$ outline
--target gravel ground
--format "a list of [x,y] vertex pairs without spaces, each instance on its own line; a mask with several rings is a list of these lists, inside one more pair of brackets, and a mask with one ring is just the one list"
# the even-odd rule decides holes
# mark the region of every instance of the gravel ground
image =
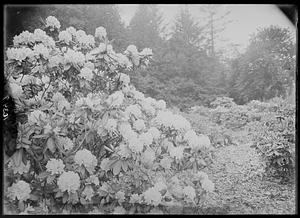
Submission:
[[216,152],[215,161],[207,171],[210,177],[215,183],[216,193],[207,196],[208,200],[205,207],[212,208],[224,208],[220,211],[226,214],[295,214],[295,186],[290,184],[286,185],[280,184],[276,181],[271,182],[262,177],[258,171],[260,167],[258,158],[254,152],[249,146],[249,143],[237,146],[230,146],[221,148]]
[[[253,148],[250,148],[249,138],[246,137],[247,134],[244,130],[239,132],[235,132],[233,136],[242,140],[238,140],[238,145],[232,145],[215,149],[214,155],[214,162],[206,170],[209,177],[215,184],[215,193],[209,194],[207,196],[207,200],[204,205],[205,209],[200,213],[209,214],[296,214],[296,207],[295,182],[292,184],[282,184],[274,179],[266,178],[262,175],[263,170],[263,166],[258,156]],[[194,128],[197,128],[196,118],[192,118],[191,116],[186,116],[191,122]]]

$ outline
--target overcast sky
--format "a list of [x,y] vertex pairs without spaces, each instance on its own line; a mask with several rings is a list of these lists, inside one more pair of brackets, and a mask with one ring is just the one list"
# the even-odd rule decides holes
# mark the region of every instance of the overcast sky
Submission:
[[[249,39],[250,35],[256,32],[257,28],[262,27],[267,27],[271,25],[277,25],[281,27],[286,27],[290,29],[294,34],[296,34],[294,26],[276,6],[277,5],[253,4],[228,4],[222,6],[226,7],[223,9],[230,11],[230,13],[227,18],[228,20],[232,20],[232,22],[228,24],[220,37],[221,40],[216,41],[216,47],[221,48],[227,47],[232,43],[236,44],[240,44],[239,49],[241,51],[247,46]],[[164,17],[166,23],[172,24],[175,16],[178,11],[179,11],[180,5],[176,4],[159,4],[158,6]],[[138,5],[136,4],[124,4],[119,6],[121,16],[126,25],[128,25]],[[190,4],[188,6],[191,13],[197,20],[201,22],[201,20],[199,17],[199,13],[198,4]]]

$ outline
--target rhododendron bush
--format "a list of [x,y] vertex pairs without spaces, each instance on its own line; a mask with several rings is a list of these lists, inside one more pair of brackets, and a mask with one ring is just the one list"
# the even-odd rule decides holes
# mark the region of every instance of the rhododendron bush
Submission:
[[292,179],[295,168],[295,160],[296,156],[295,149],[295,106],[280,98],[275,98],[266,103],[257,102],[257,101],[249,103],[248,107],[252,107],[257,113],[261,115],[259,121],[253,121],[246,126],[253,141],[253,146],[261,156],[265,164],[266,174],[286,180]]
[[77,213],[81,212],[98,213],[163,213],[178,205],[198,208],[205,199],[203,195],[214,190],[214,185],[202,170],[206,164],[204,159],[209,153],[211,148],[209,138],[205,135],[197,135],[185,118],[166,109],[166,101],[146,97],[130,84],[130,78],[126,73],[136,67],[148,66],[153,51],[147,48],[140,51],[133,45],[128,46],[124,53],[116,53],[107,37],[106,29],[102,27],[97,28],[94,35],[88,35],[83,31],[70,27],[65,30],[60,30],[60,22],[52,15],[46,19],[44,29],[36,29],[33,33],[26,31],[14,37],[14,46],[6,50],[6,63],[5,74],[9,80],[13,95],[18,105],[17,110],[25,113],[27,118],[20,121],[18,128],[17,151],[5,165],[5,189],[6,209],[12,213],[31,214],[64,213]]

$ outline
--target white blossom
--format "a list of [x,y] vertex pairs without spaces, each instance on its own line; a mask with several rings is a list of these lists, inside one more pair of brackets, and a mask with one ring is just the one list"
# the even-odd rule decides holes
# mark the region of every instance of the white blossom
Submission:
[[73,193],[77,191],[80,187],[80,178],[78,174],[72,171],[67,171],[69,172],[63,172],[57,180],[57,184],[59,188],[62,192],[67,191],[70,193]]
[[153,139],[158,139],[159,138],[161,134],[159,130],[155,127],[150,127],[148,131],[151,135],[152,135]]
[[66,137],[59,137],[61,136],[57,137],[58,141],[59,144],[66,150],[71,150],[74,146],[74,144],[70,138]]
[[68,44],[71,40],[72,42],[72,37],[71,33],[67,32],[69,31],[63,30],[65,31],[61,31],[58,36],[59,40],[64,42]]
[[142,155],[142,162],[148,165],[152,165],[155,159],[156,158],[155,153],[152,148],[148,147]]
[[137,153],[141,153],[143,149],[143,143],[139,138],[135,137],[132,137],[128,139],[128,146],[133,152]]
[[189,199],[193,200],[196,196],[196,194],[195,189],[191,186],[187,186],[183,188],[183,192],[185,196],[186,195]]
[[138,131],[141,131],[146,128],[144,121],[141,119],[137,119],[139,120],[136,120],[133,124],[134,129]]
[[18,98],[23,95],[23,90],[21,86],[16,83],[10,83],[10,87],[11,93],[14,98]]
[[126,210],[121,206],[118,206],[114,208],[113,214],[126,214]]
[[179,160],[182,159],[184,155],[183,154],[184,147],[176,147],[172,146],[174,147],[169,147],[169,150],[170,156],[175,158]]
[[15,159],[11,159],[8,164],[8,168],[12,169],[14,173],[14,174],[18,174],[17,173],[21,175],[24,173],[25,173],[29,172],[30,166],[30,161],[27,161],[26,166],[23,162],[22,160],[19,164],[19,165],[16,164],[14,160]]
[[142,113],[138,105],[136,104],[132,105],[129,105],[125,110],[125,114],[128,116],[133,115],[137,118],[141,117],[142,115]]
[[106,29],[104,27],[100,26],[101,27],[96,28],[95,33],[95,37],[97,37],[101,39],[102,39],[106,38],[107,34]]
[[151,133],[147,132],[146,133],[142,133],[139,137],[139,138],[145,146],[150,146],[148,145],[152,144],[153,140],[153,137]]
[[109,106],[114,107],[118,107],[123,103],[124,99],[124,93],[123,95],[122,91],[117,91],[115,92],[108,97],[107,101],[106,101]]
[[66,31],[72,35],[75,36],[76,34],[76,29],[73,27],[71,26],[67,28]]
[[85,56],[80,52],[75,51],[71,49],[68,49],[66,53],[65,52],[64,56],[66,63],[71,63],[76,64],[83,65],[85,61]]
[[44,119],[46,118],[46,114],[43,112],[39,110],[35,110],[29,114],[28,119],[28,123],[31,124],[36,124],[40,122],[39,119],[39,118]]
[[80,73],[79,76],[89,81],[91,81],[94,75],[93,74],[92,70],[89,68],[86,67],[82,68]]
[[75,155],[74,160],[76,163],[80,165],[84,165],[88,171],[93,171],[97,164],[97,159],[90,151],[86,149],[82,149],[82,150],[77,151]]
[[7,189],[7,194],[10,199],[15,200],[17,198],[19,200],[25,201],[26,200],[30,197],[31,188],[29,184],[26,182],[22,180],[21,180],[16,183],[15,183]]
[[152,50],[153,49],[148,48],[144,48],[140,53],[140,55],[146,56],[153,55]]
[[105,127],[105,129],[111,132],[115,132],[117,129],[117,120],[115,119],[109,118],[107,121],[107,122],[104,127]]
[[10,60],[14,59],[12,60],[22,61],[26,59],[27,58],[32,58],[34,55],[34,51],[29,48],[22,47],[20,48],[8,48],[6,52],[7,58]]
[[26,44],[25,45],[34,43],[35,42],[35,38],[33,33],[30,33],[30,32],[26,30],[27,31],[24,31],[18,35],[14,36],[13,41],[14,46],[18,46],[22,44]]
[[53,57],[52,55],[49,59],[49,67],[55,67],[60,65],[58,64],[64,63],[64,57],[60,55],[54,55]]
[[133,55],[138,55],[138,51],[135,45],[129,45],[126,50],[128,52],[132,54]]
[[57,28],[58,30],[61,26],[59,21],[54,16],[50,16],[46,18],[46,27]]
[[215,187],[214,188],[214,184],[211,180],[207,179],[205,179],[201,181],[201,184],[202,188],[208,192],[213,192]]
[[162,198],[161,194],[156,188],[152,187],[153,188],[150,188],[146,191],[145,191],[143,195],[146,203],[151,205],[158,206],[161,202]]
[[65,166],[62,160],[60,158],[59,160],[55,159],[51,158],[53,159],[50,159],[47,163],[46,167],[48,172],[51,172],[52,175],[56,174],[60,174],[64,172],[64,168]]
[[121,73],[119,75],[119,80],[123,83],[121,84],[128,85],[130,82],[130,78],[127,74]]

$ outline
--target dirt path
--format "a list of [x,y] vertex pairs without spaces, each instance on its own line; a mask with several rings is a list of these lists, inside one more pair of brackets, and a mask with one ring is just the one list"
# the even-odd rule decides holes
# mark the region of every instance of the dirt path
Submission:
[[207,196],[208,200],[205,206],[214,213],[221,214],[295,214],[295,187],[292,185],[281,185],[275,182],[268,181],[259,175],[260,162],[257,155],[253,149],[249,147],[249,144],[239,144],[241,145],[224,147],[218,149],[215,154],[215,161],[207,170],[209,177],[215,182],[216,193]]

